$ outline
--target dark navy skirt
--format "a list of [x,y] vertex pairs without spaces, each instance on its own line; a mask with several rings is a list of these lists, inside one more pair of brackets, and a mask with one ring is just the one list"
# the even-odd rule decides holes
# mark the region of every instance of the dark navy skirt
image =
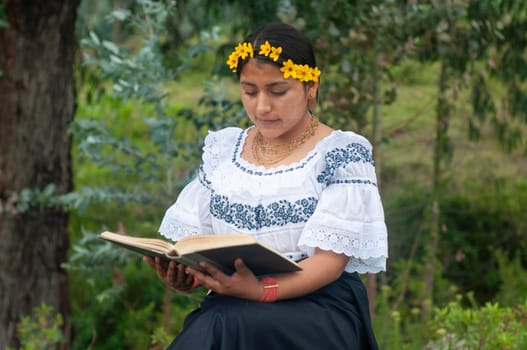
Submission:
[[344,273],[339,279],[315,292],[300,298],[280,301],[273,303],[263,303],[235,298],[212,293],[206,296],[199,308],[190,313],[185,320],[182,332],[177,336],[168,349],[173,350],[183,349],[190,350],[315,350],[327,349],[338,350],[371,350],[378,349],[371,325],[368,307],[368,300],[365,287],[356,273]]

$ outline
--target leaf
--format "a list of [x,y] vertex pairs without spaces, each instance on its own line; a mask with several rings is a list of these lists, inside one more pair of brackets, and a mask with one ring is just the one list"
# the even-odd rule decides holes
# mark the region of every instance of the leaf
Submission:
[[110,54],[110,60],[115,63],[118,64],[122,64],[123,62],[123,60],[119,57],[117,56],[112,54],[111,56]]
[[90,31],[89,34],[91,39],[94,44],[98,46],[99,44],[100,46],[100,40],[96,33],[92,31]]
[[120,21],[123,21],[127,19],[131,14],[130,10],[126,9],[117,9],[119,10],[114,10],[109,16]]
[[119,54],[119,49],[114,43],[110,41],[104,40],[102,44],[105,48],[115,54]]

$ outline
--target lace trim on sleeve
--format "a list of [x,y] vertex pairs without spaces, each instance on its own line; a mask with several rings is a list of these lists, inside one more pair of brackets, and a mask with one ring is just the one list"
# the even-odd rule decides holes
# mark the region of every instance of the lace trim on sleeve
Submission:
[[205,137],[202,158],[202,165],[201,169],[205,174],[209,174],[214,171],[223,159],[228,158],[233,156],[229,152],[233,152],[232,148],[236,141],[238,139],[242,137],[242,132],[241,128],[229,127],[218,131],[209,131],[208,135]]
[[304,250],[311,250],[316,247],[325,250],[330,250],[340,254],[340,252],[350,257],[350,261],[346,267],[346,271],[364,273],[368,272],[373,273],[385,270],[388,255],[387,236],[385,226],[372,223],[363,223],[363,229],[357,232],[342,230],[320,225],[311,225],[304,230],[299,242],[299,247]]
[[169,217],[165,217],[162,222],[159,229],[159,233],[172,241],[176,241],[186,236],[199,234],[199,227],[186,224],[179,221],[174,218]]
[[386,270],[386,258],[382,257],[365,259],[360,259],[351,257],[345,269],[348,272],[357,272],[361,274],[370,273],[378,273]]

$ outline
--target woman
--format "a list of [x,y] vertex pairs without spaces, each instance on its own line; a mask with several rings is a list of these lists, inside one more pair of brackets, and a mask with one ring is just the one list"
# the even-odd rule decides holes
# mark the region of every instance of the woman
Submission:
[[158,261],[145,258],[166,284],[176,291],[187,291],[199,283],[210,290],[201,305],[187,317],[182,331],[168,349],[378,349],[371,327],[366,291],[357,273],[374,273],[385,270],[387,254],[387,235],[382,205],[377,188],[371,144],[355,132],[335,130],[320,122],[311,112],[317,96],[320,72],[316,65],[312,46],[302,34],[289,25],[276,23],[263,26],[236,47],[226,63],[238,74],[243,105],[253,125],[247,129],[229,128],[210,133],[206,138],[199,176],[184,188],[177,200],[167,211],[160,227],[160,233],[173,240],[197,233],[247,233],[298,261],[303,271],[258,278],[239,259],[235,262],[236,272],[228,276],[204,263],[208,275],[173,262],[167,267]]

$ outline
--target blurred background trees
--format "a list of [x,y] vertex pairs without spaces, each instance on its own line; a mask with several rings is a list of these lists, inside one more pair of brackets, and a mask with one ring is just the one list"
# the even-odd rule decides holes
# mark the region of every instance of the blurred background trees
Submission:
[[[53,2],[23,6],[17,1],[0,1],[0,171],[1,266],[14,266],[0,274],[2,322],[0,344],[56,344],[75,349],[162,349],[177,333],[187,312],[196,306],[205,291],[199,289],[187,295],[172,294],[139,259],[96,240],[95,233],[107,228],[125,233],[155,236],[161,216],[196,170],[206,130],[231,125],[247,126],[237,93],[236,81],[223,63],[235,44],[256,27],[268,21],[283,21],[299,27],[315,44],[319,68],[323,73],[316,115],[334,128],[355,130],[372,140],[390,236],[390,259],[387,273],[365,277],[371,298],[376,333],[382,349],[464,348],[517,349],[526,344],[527,333],[520,325],[526,321],[527,267],[525,210],[527,206],[526,73],[525,31],[527,24],[527,4],[513,0],[383,1],[342,1],[278,0],[268,1],[196,0],[174,1],[128,0],[68,2],[61,7]],[[76,85],[75,92],[56,93],[43,108],[33,108],[48,95],[29,92],[28,86],[52,81],[56,87]],[[38,253],[23,254],[25,246],[53,252],[54,269],[42,271],[47,261]],[[13,60],[12,38],[21,38],[17,53],[33,59]],[[43,168],[14,155],[15,150],[36,157]],[[48,285],[55,275],[66,281],[66,272],[69,283],[59,289]],[[50,33],[45,27],[64,17],[69,21]],[[68,169],[71,150],[71,179],[48,169]],[[69,235],[50,219],[58,215],[68,228]],[[59,321],[42,303],[53,306],[60,317]],[[52,45],[58,34],[63,39],[61,47]],[[10,290],[11,282],[28,288]],[[59,70],[69,78],[63,79],[56,78]],[[44,156],[34,150],[52,150]],[[63,61],[52,54],[64,53]],[[492,336],[498,328],[502,338]]]

